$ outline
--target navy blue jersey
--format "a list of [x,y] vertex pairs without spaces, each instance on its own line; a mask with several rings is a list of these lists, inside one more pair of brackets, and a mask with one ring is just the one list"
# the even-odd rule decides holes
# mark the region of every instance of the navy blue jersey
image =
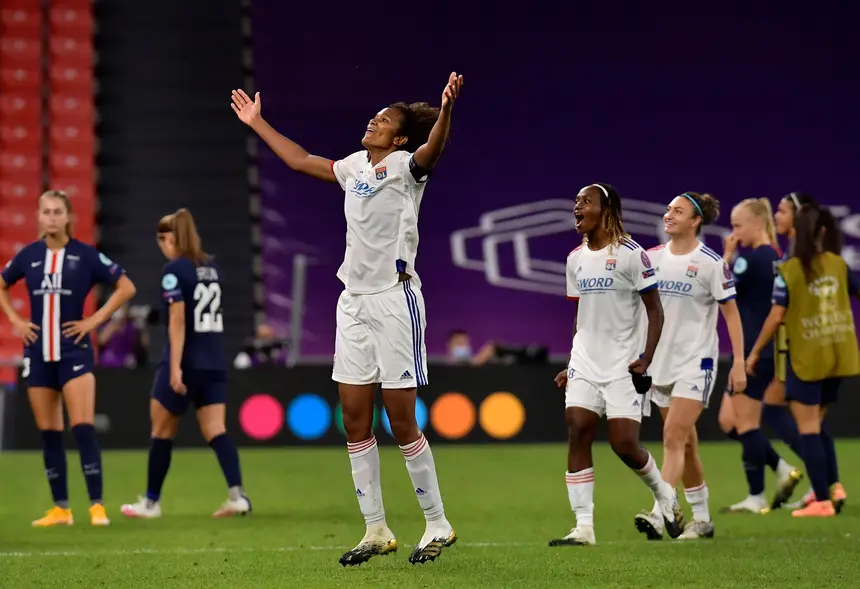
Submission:
[[[733,268],[737,295],[736,299],[743,330],[745,356],[749,354],[761,330],[770,311],[774,280],[780,259],[780,252],[771,245],[765,245],[755,248],[747,248],[740,250],[734,261]],[[773,353],[773,346],[766,346],[761,352],[761,357],[771,357]]]
[[27,356],[40,352],[45,362],[57,362],[75,350],[91,348],[90,336],[86,335],[77,345],[73,342],[76,336],[69,339],[63,335],[61,326],[64,322],[82,320],[85,300],[94,285],[103,284],[114,286],[124,272],[120,267],[95,248],[72,238],[64,248],[56,252],[49,249],[44,240],[34,242],[25,247],[10,261],[2,272],[3,281],[10,286],[21,280],[25,280],[31,307],[31,322],[39,326],[37,341],[27,347]]
[[[173,303],[185,302],[185,342],[182,361],[182,370],[226,370],[227,366],[223,348],[222,291],[220,281],[220,269],[212,262],[198,266],[192,261],[183,257],[168,262],[163,270],[161,283],[165,308],[166,322],[169,326],[169,308]],[[169,337],[162,362],[169,363],[170,353]]]

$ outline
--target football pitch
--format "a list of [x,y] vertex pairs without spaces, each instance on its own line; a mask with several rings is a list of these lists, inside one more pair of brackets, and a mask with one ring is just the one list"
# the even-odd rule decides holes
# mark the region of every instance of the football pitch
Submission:
[[[89,526],[85,489],[76,454],[69,454],[70,492],[76,523],[70,528],[33,529],[29,523],[51,505],[39,453],[0,454],[0,588],[58,587],[210,588],[339,587],[409,588],[416,587],[500,588],[543,587],[856,587],[860,561],[860,440],[839,442],[841,476],[850,499],[839,517],[821,520],[793,519],[786,510],[766,515],[719,515],[719,508],[746,496],[739,444],[714,442],[701,447],[717,534],[714,540],[647,542],[632,526],[635,513],[651,506],[650,493],[604,444],[595,448],[595,504],[596,546],[549,548],[546,541],[565,535],[573,524],[564,483],[565,449],[562,445],[524,446],[434,446],[446,512],[460,539],[435,562],[414,567],[406,561],[412,546],[423,534],[424,522],[398,449],[382,448],[383,489],[389,524],[399,538],[399,553],[344,570],[336,561],[342,552],[357,543],[365,530],[353,492],[346,448],[294,449],[246,449],[241,453],[246,489],[254,504],[253,516],[215,521],[210,515],[227,496],[214,454],[207,450],[176,451],[162,497],[163,518],[147,521],[124,519],[118,508],[144,491],[146,452],[105,452],[106,502],[113,524],[106,529]],[[792,464],[800,461],[782,447],[777,448]],[[768,493],[774,489],[774,476],[768,473]],[[804,479],[794,498],[808,488]]]

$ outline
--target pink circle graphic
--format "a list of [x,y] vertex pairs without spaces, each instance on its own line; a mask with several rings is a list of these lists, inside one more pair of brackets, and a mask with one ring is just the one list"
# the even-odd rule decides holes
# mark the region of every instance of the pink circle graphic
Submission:
[[269,394],[255,394],[246,399],[240,408],[239,417],[240,426],[246,435],[255,440],[268,440],[276,436],[283,428],[285,417],[284,409],[279,401]]

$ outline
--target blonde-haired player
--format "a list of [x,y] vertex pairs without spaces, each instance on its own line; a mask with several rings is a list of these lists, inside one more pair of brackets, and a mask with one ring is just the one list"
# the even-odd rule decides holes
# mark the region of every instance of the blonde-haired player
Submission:
[[[800,470],[783,460],[760,430],[763,414],[763,401],[769,389],[780,385],[775,382],[774,345],[764,347],[755,375],[749,375],[746,390],[741,392],[725,391],[720,407],[719,421],[722,428],[731,438],[741,442],[743,449],[742,457],[749,490],[747,498],[722,510],[729,513],[742,512],[760,514],[771,510],[764,496],[765,466],[769,466],[778,476],[778,489],[771,504],[778,507],[790,497],[803,476]],[[732,233],[726,237],[723,259],[732,266],[737,293],[737,302],[744,334],[745,354],[748,356],[771,310],[771,301],[775,271],[781,258],[770,201],[766,198],[749,198],[735,206],[731,215]]]
[[[742,391],[746,388],[742,326],[735,299],[734,277],[720,256],[698,239],[702,227],[715,221],[719,213],[719,203],[709,195],[686,191],[671,201],[664,216],[664,230],[670,237],[669,243],[649,251],[657,272],[660,296],[665,315],[664,330],[651,367],[654,386],[652,398],[664,419],[663,437],[664,447],[663,478],[674,489],[683,479],[686,497],[693,510],[693,521],[688,524],[679,539],[713,537],[714,529],[708,506],[708,491],[698,450],[696,422],[707,404],[714,385],[719,351],[717,328],[718,307],[722,312],[729,331],[735,360],[729,375],[729,390]],[[635,522],[637,529],[652,539],[662,538],[663,520],[657,515],[659,506],[655,505],[653,512],[636,515]]]

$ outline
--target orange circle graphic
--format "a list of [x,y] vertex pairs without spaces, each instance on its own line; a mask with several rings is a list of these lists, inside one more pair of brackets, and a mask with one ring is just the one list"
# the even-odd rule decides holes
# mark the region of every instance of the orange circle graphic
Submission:
[[459,439],[469,434],[474,428],[476,421],[476,411],[473,402],[462,393],[450,392],[442,395],[433,403],[430,412],[430,422],[437,434],[448,439]]
[[481,404],[479,411],[480,424],[487,434],[496,439],[509,439],[519,434],[525,423],[526,416],[523,404],[514,394],[507,392],[496,392],[487,397]]

